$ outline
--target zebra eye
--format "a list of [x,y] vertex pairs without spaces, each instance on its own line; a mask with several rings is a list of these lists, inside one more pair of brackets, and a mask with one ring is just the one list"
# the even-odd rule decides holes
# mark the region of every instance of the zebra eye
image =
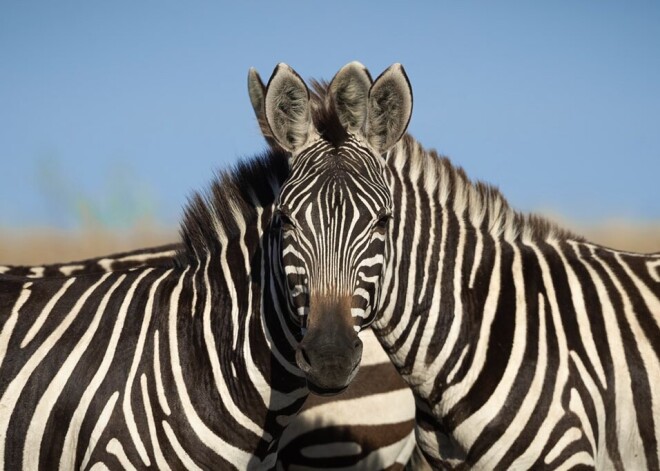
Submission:
[[377,220],[375,224],[375,227],[382,229],[383,229],[387,228],[389,221],[392,217],[388,214],[381,214]]
[[280,221],[281,227],[284,229],[290,229],[295,228],[295,224],[291,218],[284,212],[280,211],[278,214]]

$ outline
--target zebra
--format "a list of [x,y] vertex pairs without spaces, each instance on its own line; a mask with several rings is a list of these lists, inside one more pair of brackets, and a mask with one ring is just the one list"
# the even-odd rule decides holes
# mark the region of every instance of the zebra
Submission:
[[31,278],[57,277],[88,274],[96,274],[130,269],[145,266],[174,267],[175,255],[184,248],[179,244],[172,243],[160,246],[145,248],[65,263],[57,263],[45,265],[26,266],[16,265],[10,265],[0,266],[0,274],[11,276],[21,276]]
[[[363,175],[379,172],[384,181],[335,192],[324,173],[329,162],[304,165],[281,191],[279,207],[285,221],[284,266],[299,310],[312,309],[318,275],[324,280],[370,280],[373,284],[351,300],[352,314],[371,326],[415,396],[417,412],[417,441],[434,468],[517,469],[568,468],[660,469],[660,428],[660,254],[634,254],[598,246],[535,215],[524,215],[513,210],[498,190],[486,184],[469,180],[464,171],[404,133],[412,110],[412,90],[402,66],[391,66],[374,83],[364,67],[354,62],[343,68],[329,86],[317,87],[310,101],[306,85],[292,74],[286,85],[291,103],[269,100],[267,91],[265,106],[269,137],[299,160],[323,151],[329,133],[337,149],[352,148],[345,172]],[[371,248],[364,238],[369,224],[378,235],[377,269],[363,276],[350,255]],[[395,110],[388,121],[371,117],[385,108]],[[376,86],[385,75],[392,79],[386,88]],[[333,218],[350,223],[348,227],[335,225]],[[315,345],[307,345],[306,354],[311,359]],[[335,314],[333,322],[345,323],[344,317]],[[387,128],[386,138],[373,130]]]
[[[308,469],[336,469],[340,467],[356,469],[401,469],[409,460],[414,447],[414,403],[411,391],[402,380],[370,329],[360,333],[364,346],[360,370],[347,394],[336,396],[310,396],[284,431],[279,442],[277,468],[286,470],[304,467]],[[172,268],[175,264],[176,254],[185,248],[180,244],[163,245],[66,263],[37,266],[10,266],[0,267],[0,272],[8,276],[25,276],[30,278],[53,277],[114,272],[147,266]],[[250,71],[250,77],[260,80],[255,71]],[[398,407],[391,407],[393,401]],[[364,412],[358,414],[356,409]]]
[[[311,390],[323,394],[343,391],[358,372],[363,343],[357,335],[372,307],[368,295],[375,301],[374,278],[382,268],[385,215],[379,215],[370,230],[372,242],[362,253],[362,276],[356,286],[357,305],[338,304],[312,290],[310,307],[304,304],[310,291],[294,284],[303,273],[288,273],[286,259],[295,255],[282,246],[292,236],[284,205],[286,185],[308,158],[292,158],[290,147],[299,145],[300,131],[286,134],[286,152],[271,150],[263,158],[244,163],[215,180],[206,194],[196,194],[185,209],[181,232],[184,250],[177,255],[174,268],[144,266],[125,271],[40,278],[0,274],[0,466],[6,469],[80,468],[97,470],[115,468],[237,468],[272,469],[276,464],[278,439]],[[289,94],[289,82],[301,79],[286,65],[277,66],[266,89],[264,108],[270,124],[300,108],[295,101],[306,97]],[[393,146],[390,123],[398,111],[385,106],[372,119],[383,124],[372,134],[386,146]],[[321,129],[315,148],[337,158],[332,132],[341,132],[340,127]],[[374,82],[374,89],[387,94],[393,78],[387,75]],[[368,173],[359,182],[383,184],[381,173]],[[336,278],[330,286],[335,294],[347,281]],[[340,324],[324,314],[339,312],[345,316]],[[384,209],[391,203],[383,192]],[[341,84],[341,74],[332,82]]]

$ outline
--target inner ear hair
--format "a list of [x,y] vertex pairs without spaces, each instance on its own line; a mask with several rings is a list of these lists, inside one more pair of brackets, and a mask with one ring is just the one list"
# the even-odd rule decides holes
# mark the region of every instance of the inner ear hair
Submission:
[[312,128],[311,124],[310,95],[309,91],[303,80],[295,71],[285,64],[279,64],[275,69],[266,88],[265,104],[264,108],[267,123],[275,139],[279,145],[290,152],[294,152],[307,142]]
[[369,92],[368,105],[367,137],[371,145],[378,151],[382,153],[388,150],[404,135],[411,117],[413,101],[411,87],[404,69],[400,64],[394,64],[382,73],[374,82]]
[[331,97],[338,116],[343,126],[350,132],[355,132],[363,128],[367,117],[367,102],[370,88],[372,83],[372,79],[367,69],[360,63],[355,61],[343,66],[330,83],[330,97]]

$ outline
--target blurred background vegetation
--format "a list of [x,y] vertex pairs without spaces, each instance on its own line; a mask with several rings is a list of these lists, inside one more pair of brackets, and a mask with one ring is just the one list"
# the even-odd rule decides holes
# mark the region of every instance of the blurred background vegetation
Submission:
[[84,188],[77,176],[63,171],[56,154],[47,154],[37,158],[33,176],[39,192],[38,202],[47,208],[51,218],[43,221],[43,226],[13,228],[0,226],[0,264],[37,264],[70,261],[178,241],[177,227],[165,227],[158,222],[157,211],[158,203],[153,191],[146,182],[141,181],[128,163],[120,161],[115,162],[105,170],[105,180],[101,188],[89,189]]
[[357,59],[377,75],[394,61],[403,63],[413,86],[416,104],[408,131],[424,145],[448,156],[470,176],[499,186],[513,208],[545,214],[563,226],[606,246],[643,252],[660,251],[660,53],[660,2],[571,2],[521,2],[512,0],[475,4],[460,2],[303,2],[296,0],[254,3],[248,2],[50,2],[39,0],[31,2],[0,2],[0,264],[60,262],[176,241],[179,217],[187,195],[206,186],[214,171],[261,151],[264,145],[244,86],[248,67],[257,67],[265,80],[279,61],[287,62],[303,76],[330,79],[340,66]]
[[[34,176],[40,189],[41,204],[46,205],[58,223],[64,220],[68,229],[59,228],[46,219],[43,226],[12,228],[0,226],[0,264],[38,264],[71,261],[118,252],[159,245],[178,241],[178,229],[175,225],[165,226],[158,222],[158,201],[148,184],[141,181],[128,164],[119,161],[106,171],[106,179],[102,188],[91,192],[84,189],[74,175],[63,172],[55,155],[46,155],[39,159]],[[565,219],[560,214],[544,211],[545,216],[560,225],[584,236],[591,241],[610,247],[639,252],[660,252],[660,223],[618,219],[605,219],[599,222],[583,222]]]

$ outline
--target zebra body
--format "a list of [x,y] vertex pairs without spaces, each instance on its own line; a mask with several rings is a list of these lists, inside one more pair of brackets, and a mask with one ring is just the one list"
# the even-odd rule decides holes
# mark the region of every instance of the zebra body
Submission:
[[[272,261],[278,245],[268,235],[271,215],[268,203],[273,202],[280,179],[269,185],[255,185],[249,201],[241,200],[234,193],[217,192],[214,204],[244,205],[245,211],[224,219],[199,197],[189,209],[183,231],[186,248],[173,268],[143,267],[127,271],[36,279],[3,275],[0,285],[0,459],[3,469],[142,468],[146,467],[207,469],[244,468],[269,469],[275,466],[278,437],[307,397],[304,377],[295,364],[294,354],[300,330],[278,306],[286,306],[279,298]],[[285,177],[286,161],[275,157],[272,163],[278,176]],[[206,240],[208,227],[216,232]]]
[[373,326],[397,367],[415,393],[418,404],[419,443],[437,466],[489,469],[564,468],[580,465],[602,469],[658,469],[660,430],[660,346],[660,255],[642,255],[619,252],[594,245],[532,217],[524,217],[511,210],[499,192],[481,184],[473,185],[458,168],[407,138],[388,155],[396,203],[402,203],[393,213],[402,215],[393,226],[390,241],[397,245],[387,266],[382,311]]
[[169,268],[173,267],[177,251],[184,248],[179,244],[169,244],[161,246],[146,248],[77,261],[44,265],[27,266],[13,265],[0,266],[0,274],[8,276],[20,276],[30,278],[49,278],[65,276],[89,274],[96,274],[117,271],[146,266]]
[[[407,125],[413,97],[402,69],[390,68],[382,76],[393,78],[384,91],[360,67],[350,63],[326,88],[316,90],[310,113],[327,117],[332,106],[347,135],[330,145],[352,147],[354,157],[371,166],[374,155],[382,155],[386,190],[375,178],[341,195],[351,208],[342,210],[348,215],[360,214],[352,227],[331,239],[314,233],[324,226],[332,230],[333,191],[327,189],[332,179],[322,173],[327,163],[318,157],[301,178],[286,189],[297,203],[287,208],[300,240],[313,240],[305,244],[285,239],[284,246],[298,255],[283,262],[289,273],[336,273],[338,280],[357,275],[361,271],[350,262],[335,264],[317,254],[346,252],[362,244],[362,225],[384,208],[388,214],[384,242],[382,274],[364,275],[377,283],[363,298],[373,303],[361,316],[373,329],[417,399],[418,443],[435,467],[491,469],[570,468],[659,469],[660,435],[660,272],[660,255],[641,255],[618,252],[590,244],[535,217],[513,212],[498,191],[484,184],[470,182],[463,172],[435,153],[426,151],[410,137],[395,137]],[[304,102],[284,119],[266,116],[276,143],[297,158],[322,146],[315,138],[292,147],[288,139],[308,128]],[[392,148],[373,138],[373,130],[385,122],[395,141]],[[314,282],[298,279],[299,289],[290,289],[295,295],[314,290]],[[373,121],[370,114],[395,109],[390,118]],[[313,122],[315,130],[334,129],[330,118],[324,123]],[[351,171],[364,176],[366,171],[355,164]],[[305,299],[299,307],[313,306]],[[343,321],[328,314],[335,324]],[[286,132],[272,131],[282,125]]]
[[[310,396],[285,430],[279,442],[277,469],[293,469],[303,467],[310,469],[335,469],[340,467],[365,470],[378,469],[401,469],[408,461],[415,445],[414,428],[415,409],[411,391],[402,380],[370,329],[359,334],[364,343],[362,366],[349,390],[344,394],[336,396]],[[180,244],[170,244],[164,246],[142,249],[79,261],[39,266],[9,266],[0,268],[5,276],[17,276],[57,278],[70,275],[99,274],[129,270],[133,268],[150,267],[171,268],[175,266],[175,254],[185,248]]]

